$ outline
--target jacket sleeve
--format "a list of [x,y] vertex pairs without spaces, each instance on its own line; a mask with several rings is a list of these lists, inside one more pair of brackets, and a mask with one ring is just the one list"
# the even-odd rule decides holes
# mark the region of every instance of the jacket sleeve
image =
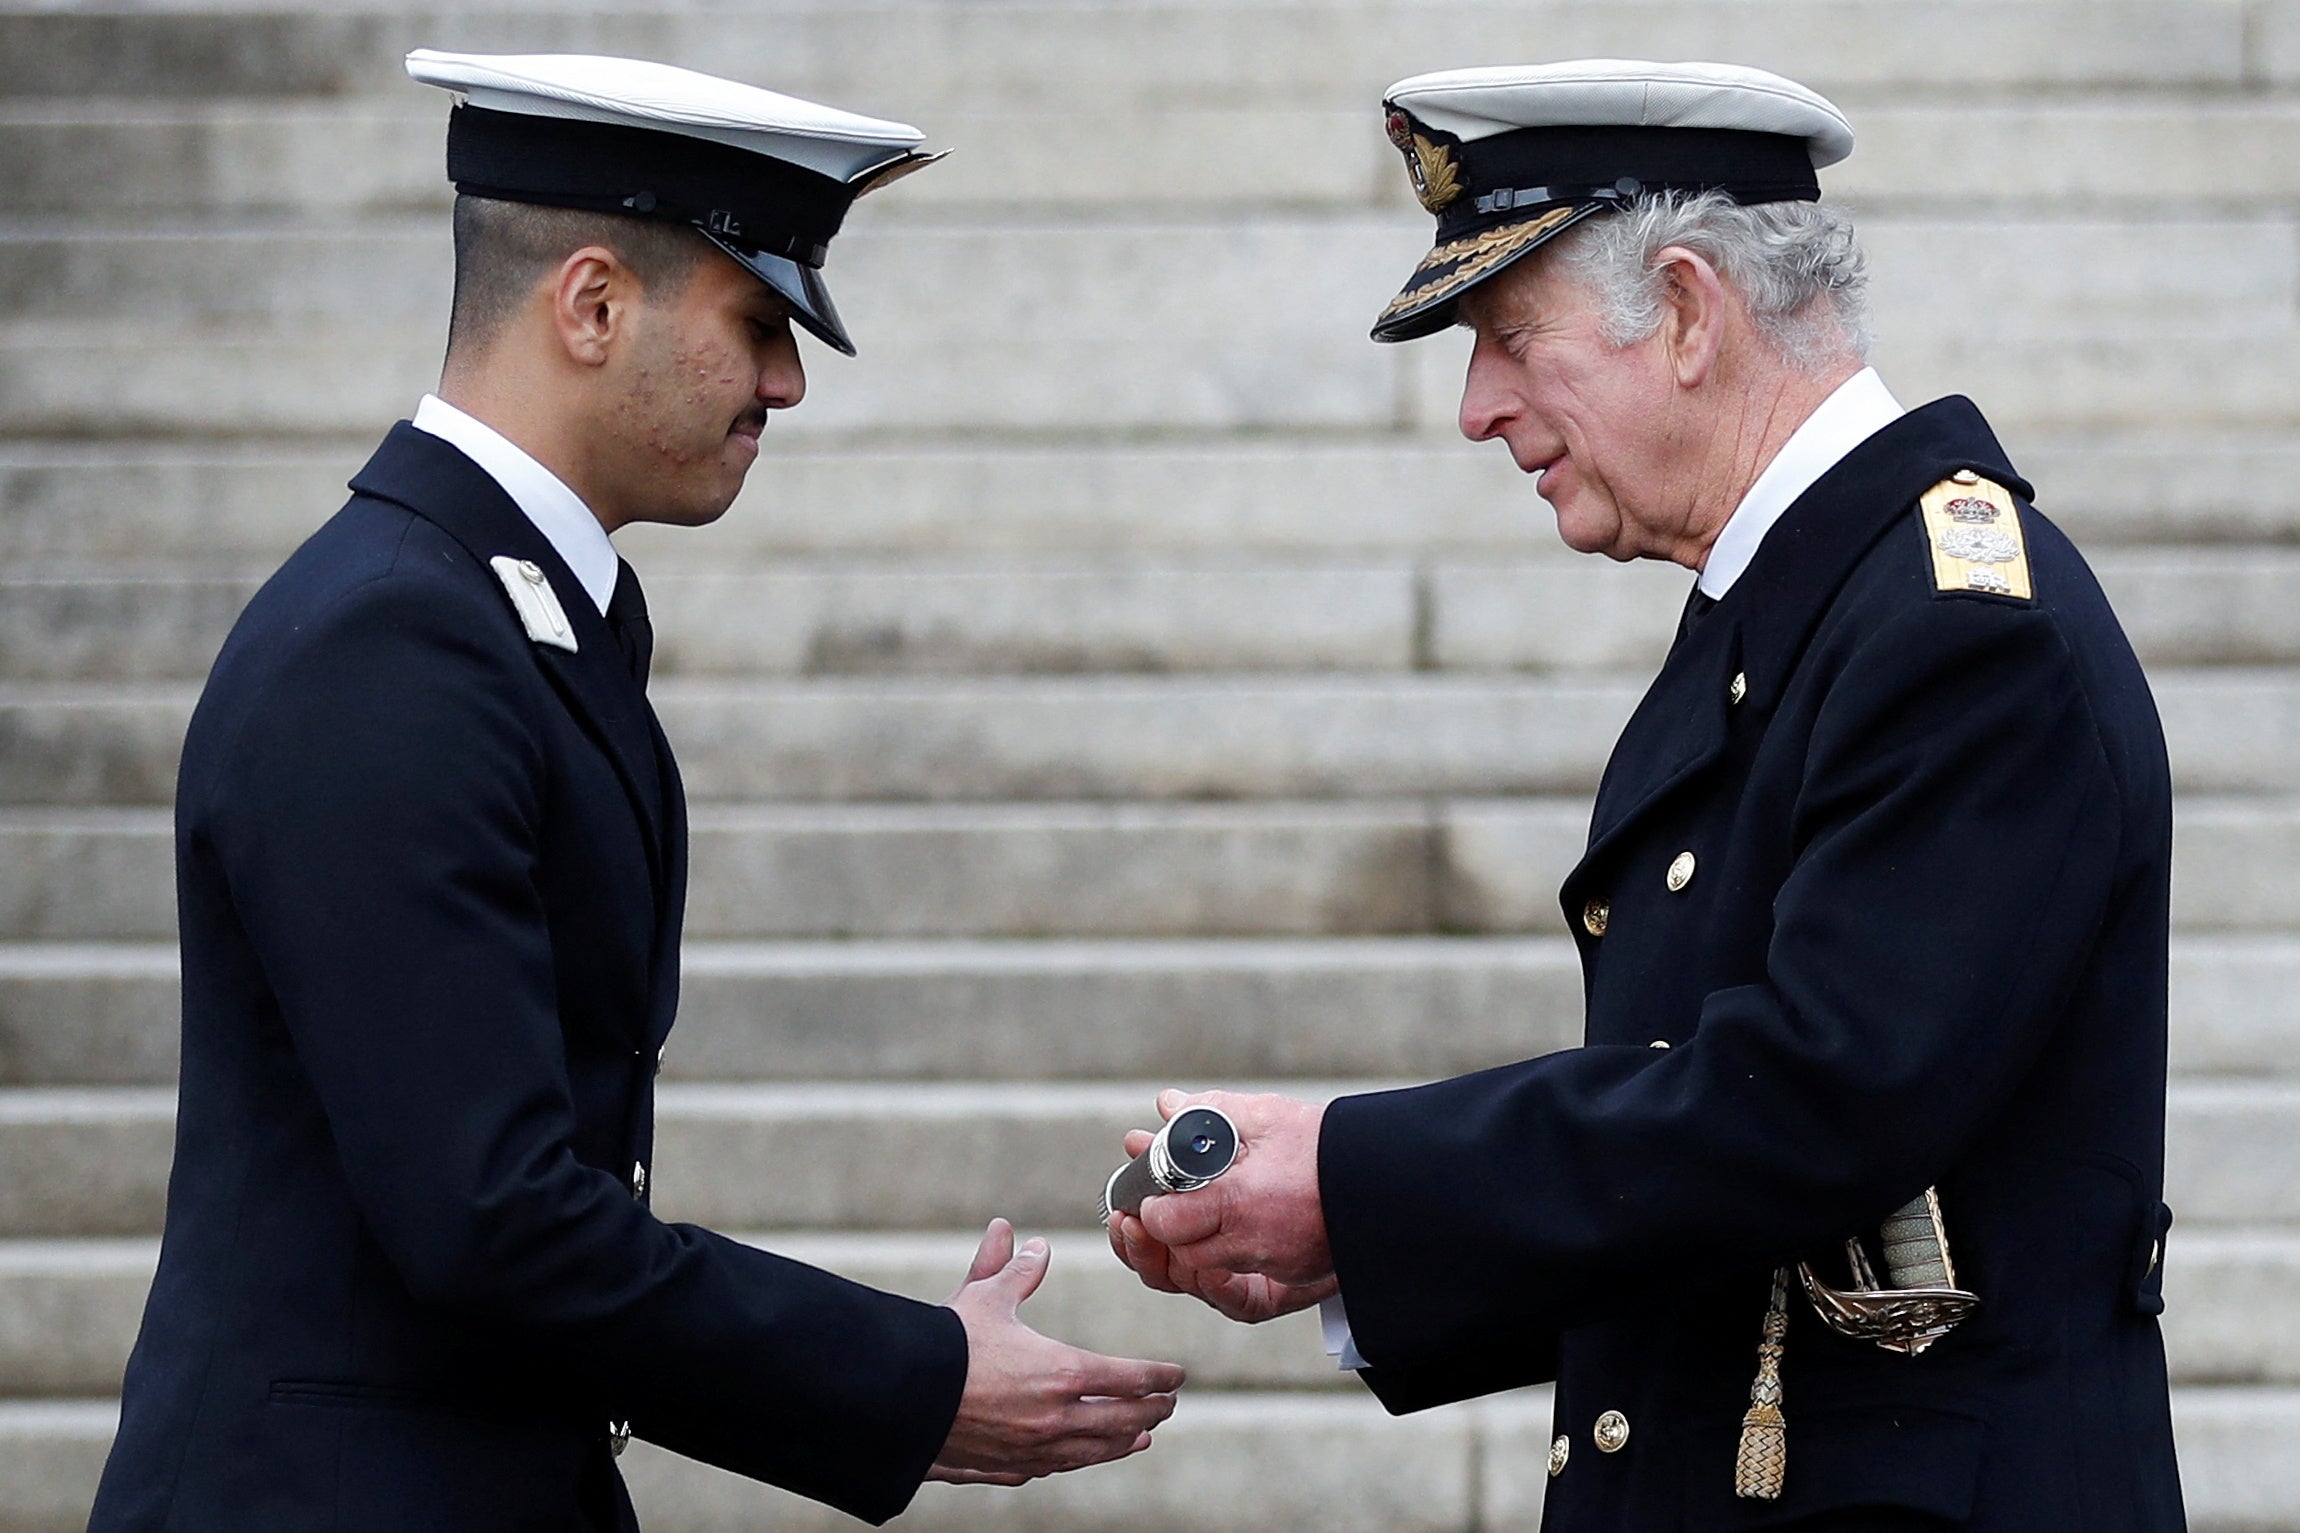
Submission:
[[395,577],[355,590],[297,638],[234,742],[214,802],[198,807],[301,1065],[322,1105],[352,1198],[374,1237],[416,1298],[525,1333],[656,1442],[880,1522],[906,1505],[947,1434],[967,1369],[964,1329],[949,1310],[886,1295],[695,1228],[662,1224],[610,1174],[580,1162],[536,857],[550,765],[536,710],[558,704],[504,614],[447,582]]
[[1844,1238],[1941,1178],[2034,1061],[2087,956],[2113,888],[2122,828],[2116,785],[2072,659],[2046,611],[1992,601],[1941,598],[1885,623],[1846,660],[1817,716],[1792,817],[1792,868],[1777,893],[1763,982],[1708,993],[1688,1038],[1671,1050],[1595,1045],[1420,1088],[1341,1099],[1327,1112],[1320,1147],[1321,1191],[1343,1294],[1372,1385],[1397,1410],[1459,1396],[1514,1352],[1523,1383],[1540,1376],[1546,1336],[1613,1312],[1665,1272],[1767,1267]]

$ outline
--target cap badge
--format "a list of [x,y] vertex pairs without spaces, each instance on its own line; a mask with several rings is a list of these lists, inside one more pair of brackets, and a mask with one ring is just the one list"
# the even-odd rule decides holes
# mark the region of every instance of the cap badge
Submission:
[[1393,109],[1387,114],[1386,127],[1388,135],[1404,156],[1411,181],[1417,197],[1426,210],[1433,214],[1439,213],[1463,194],[1458,164],[1451,148],[1437,143],[1415,130],[1407,113]]

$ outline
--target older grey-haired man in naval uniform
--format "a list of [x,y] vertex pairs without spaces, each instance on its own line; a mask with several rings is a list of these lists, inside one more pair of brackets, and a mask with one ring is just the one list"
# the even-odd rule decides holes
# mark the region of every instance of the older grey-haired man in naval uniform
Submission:
[[2160,1335],[2170,792],[2163,740],[2145,679],[2095,580],[1965,398],[1904,410],[1865,362],[1862,255],[1814,174],[1852,149],[1846,120],[1812,91],[1754,69],[1594,60],[1419,76],[1391,89],[1386,120],[1439,239],[1374,331],[1395,342],[1461,323],[1475,338],[1459,414],[1465,436],[1504,444],[1579,551],[1672,561],[1698,573],[1676,641],[1603,774],[1585,855],[1561,890],[1588,994],[1585,1046],[1454,1080],[1316,1105],[1273,1096],[1160,1097],[1162,1114],[1208,1099],[1232,1111],[1244,1148],[1228,1178],[1112,1220],[1113,1244],[1146,1281],[1250,1320],[1322,1302],[1332,1346],[1396,1412],[1555,1379],[1546,1526],[1559,1530],[1796,1529],[1798,1533],[2172,1531],[2183,1523]]

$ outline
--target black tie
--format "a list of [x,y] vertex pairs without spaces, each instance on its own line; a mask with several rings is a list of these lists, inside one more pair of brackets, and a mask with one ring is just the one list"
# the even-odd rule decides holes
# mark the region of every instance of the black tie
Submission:
[[1682,641],[1717,604],[1717,599],[1710,597],[1701,591],[1697,583],[1688,599],[1681,619],[1678,637]]
[[644,690],[647,681],[654,639],[645,599],[635,570],[625,561],[619,561],[619,574],[605,614],[606,621],[622,652],[632,676]]

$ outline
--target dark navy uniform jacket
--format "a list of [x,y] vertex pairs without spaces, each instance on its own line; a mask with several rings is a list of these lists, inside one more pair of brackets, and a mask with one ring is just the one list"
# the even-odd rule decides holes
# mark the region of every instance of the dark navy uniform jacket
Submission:
[[[651,1162],[653,1075],[674,1008],[686,857],[683,794],[651,709],[598,611],[544,537],[488,475],[448,443],[400,424],[353,483],[354,497],[255,597],[220,655],[189,731],[177,794],[184,1021],[177,1147],[158,1274],[124,1386],[123,1419],[93,1515],[94,1530],[560,1530],[633,1525],[608,1446],[611,1420],[656,1443],[881,1521],[905,1507],[949,1430],[967,1367],[963,1329],[950,1311],[887,1295],[650,1213],[635,1169]],[[573,626],[576,652],[532,643],[488,560],[500,554],[541,565]]]
[[[1336,1101],[1321,1133],[1321,1185],[1337,1271],[1368,1384],[1396,1412],[1553,1378],[1564,1467],[1549,1481],[1546,1526],[1558,1530],[1740,1530],[1888,1507],[1991,1533],[2166,1533],[2183,1525],[2159,1329],[2171,790],[2157,712],[2137,661],[2092,575],[2065,537],[2039,514],[1974,406],[1954,397],[1913,412],[1861,444],[1786,511],[1730,593],[1682,636],[1623,734],[1601,784],[1587,852],[1562,889],[1585,969],[1586,1046],[1431,1086]],[[1788,1471],[1778,1502],[1737,1499],[1734,1463],[1774,1267],[1803,1257],[1847,1287],[1842,1244],[1930,1185],[1938,1185],[1957,1277],[1984,1305],[1920,1357],[1831,1333],[1792,1284],[1782,1382]],[[2016,494],[2034,598],[1952,589],[1937,579],[1919,498],[1967,468]],[[1626,1418],[1627,1438],[1602,1451],[1593,1424],[1609,1410]]]

